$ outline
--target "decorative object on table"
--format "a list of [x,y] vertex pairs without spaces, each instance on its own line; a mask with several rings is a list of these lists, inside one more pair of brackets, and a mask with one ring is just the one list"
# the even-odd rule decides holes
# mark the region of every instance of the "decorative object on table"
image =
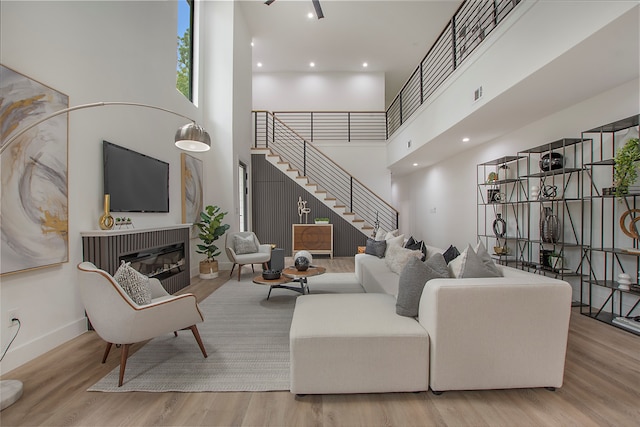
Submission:
[[489,184],[495,183],[498,179],[498,174],[495,172],[491,172],[488,174],[487,181],[485,181]]
[[506,234],[506,223],[504,219],[502,218],[502,214],[500,213],[496,213],[496,219],[494,219],[492,226],[493,231],[497,239],[498,238],[504,238]]
[[611,196],[615,195],[616,191],[616,187],[603,187],[602,190],[602,195],[605,196]]
[[630,138],[616,153],[614,160],[614,178],[615,193],[616,197],[622,198],[629,193],[629,187],[635,183],[638,176],[637,163],[640,159],[640,140],[637,138]]
[[376,235],[380,227],[380,224],[378,215],[379,215],[378,211],[376,211],[376,218],[373,225],[372,237],[375,238]]
[[297,203],[299,219],[299,224],[303,224],[302,220],[302,216],[305,215],[305,219],[304,224],[308,224],[308,215],[311,211],[310,208],[306,207],[307,201],[303,201],[300,195]]
[[123,228],[128,229],[129,227],[134,228],[131,218],[125,217],[116,217],[115,220],[115,225],[118,229],[122,229]]
[[538,200],[539,196],[539,187],[536,185],[532,185],[530,188],[530,195],[529,199],[532,200]]
[[190,232],[191,238],[196,238],[198,235],[198,228],[195,223],[199,222],[199,215],[203,208],[203,161],[185,153],[181,153],[181,179],[182,201],[182,223],[193,223]]
[[631,278],[629,274],[624,273],[620,273],[619,275],[618,273],[618,284],[619,284],[618,288],[622,290],[630,290],[631,282]]
[[219,248],[213,243],[218,239],[231,227],[227,224],[222,224],[222,221],[227,212],[221,212],[219,207],[210,205],[200,214],[201,221],[195,224],[198,228],[200,232],[198,236],[201,240],[203,244],[198,244],[196,252],[202,254],[206,255],[206,259],[202,260],[199,265],[199,277],[202,279],[212,279],[218,277],[218,263],[214,258],[220,254]]
[[550,256],[553,252],[553,250],[545,249],[540,249],[540,255],[539,253],[540,259],[540,263],[543,267],[547,267],[549,268],[551,267],[550,260]]
[[263,279],[268,280],[276,280],[280,278],[281,276],[281,271],[279,270],[263,270],[262,275]]
[[494,246],[494,253],[497,255],[508,255],[510,251],[508,245],[507,247],[506,244],[503,246]]
[[299,271],[305,271],[311,266],[313,258],[310,252],[304,250],[297,252],[294,256],[294,264],[295,268]]
[[553,170],[562,169],[565,165],[565,159],[563,155],[559,153],[555,152],[551,152],[542,156],[539,162],[539,166],[541,170],[547,172]]
[[69,107],[68,96],[4,66],[0,66],[0,116],[2,120],[2,130],[1,153],[11,145],[11,153],[2,157],[0,169],[11,173],[3,173],[0,209],[1,248],[0,253],[0,274],[10,273],[69,262],[68,225],[68,117],[62,115],[50,120],[33,130],[26,129],[27,125],[48,117],[51,113]]
[[113,228],[114,224],[114,219],[112,215],[111,217],[110,210],[110,195],[105,193],[103,204],[103,213],[99,219],[99,225],[102,230],[109,230]]
[[491,188],[487,190],[487,203],[498,203],[500,199],[499,193],[500,195],[500,193],[499,189],[495,188],[496,189]]
[[328,224],[329,222],[329,218],[323,217],[318,217],[320,218],[315,218],[314,221],[315,224]]
[[553,199],[557,197],[557,186],[553,185],[544,185],[541,190],[541,194],[539,194],[539,199],[544,200]]
[[620,226],[623,233],[629,237],[636,239],[640,239],[640,235],[637,229],[636,223],[640,220],[640,216],[636,216],[631,219],[629,226],[626,225],[626,219],[634,214],[640,214],[640,209],[629,209],[622,214],[620,218]]
[[548,243],[555,243],[559,241],[560,235],[560,222],[557,215],[553,213],[552,207],[543,207],[543,211],[541,212],[540,223],[540,236],[542,241]]

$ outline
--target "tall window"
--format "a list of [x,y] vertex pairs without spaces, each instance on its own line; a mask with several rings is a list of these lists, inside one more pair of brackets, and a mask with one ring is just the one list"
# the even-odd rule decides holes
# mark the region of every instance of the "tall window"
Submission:
[[193,84],[193,32],[194,10],[193,4],[194,0],[179,0],[178,5],[177,45],[177,78],[176,87],[183,95],[193,102],[193,96],[192,92]]

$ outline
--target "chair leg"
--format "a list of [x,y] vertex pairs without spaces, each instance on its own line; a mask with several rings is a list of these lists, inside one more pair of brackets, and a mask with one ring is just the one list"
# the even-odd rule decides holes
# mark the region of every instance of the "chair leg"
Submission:
[[112,345],[113,344],[108,342],[103,356],[102,363],[104,364],[106,361],[109,353],[112,346]]
[[123,344],[121,350],[121,356],[120,367],[119,380],[118,387],[121,387],[123,383],[124,375],[125,372],[129,349],[131,344]]
[[174,336],[177,337],[178,335],[177,331],[174,331]]
[[231,277],[235,268],[236,264],[235,262],[232,267],[232,271],[231,269],[229,277]]
[[198,330],[196,325],[193,325],[188,328],[192,331],[192,332],[199,346],[204,357],[205,358],[209,357],[208,356],[202,341]]
[[263,266],[263,270],[269,270],[269,267],[267,262],[265,262],[261,265]]
[[241,277],[241,270],[243,265],[241,264],[237,264],[239,265],[238,274],[238,281],[240,281]]

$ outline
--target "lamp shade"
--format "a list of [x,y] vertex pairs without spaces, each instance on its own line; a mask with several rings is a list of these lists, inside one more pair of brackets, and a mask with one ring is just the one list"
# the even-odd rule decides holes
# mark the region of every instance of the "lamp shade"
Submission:
[[209,134],[205,130],[204,128],[194,123],[189,123],[177,129],[175,137],[175,145],[179,148],[187,151],[200,152],[208,151],[211,146],[211,142]]

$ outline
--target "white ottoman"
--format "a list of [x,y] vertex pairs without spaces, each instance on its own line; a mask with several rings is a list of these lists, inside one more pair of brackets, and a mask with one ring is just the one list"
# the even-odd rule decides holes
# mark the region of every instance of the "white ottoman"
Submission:
[[395,311],[396,298],[387,294],[314,294],[297,297],[290,332],[290,391],[295,394],[317,394],[427,391],[429,382],[429,339],[426,330],[414,319],[397,315]]

